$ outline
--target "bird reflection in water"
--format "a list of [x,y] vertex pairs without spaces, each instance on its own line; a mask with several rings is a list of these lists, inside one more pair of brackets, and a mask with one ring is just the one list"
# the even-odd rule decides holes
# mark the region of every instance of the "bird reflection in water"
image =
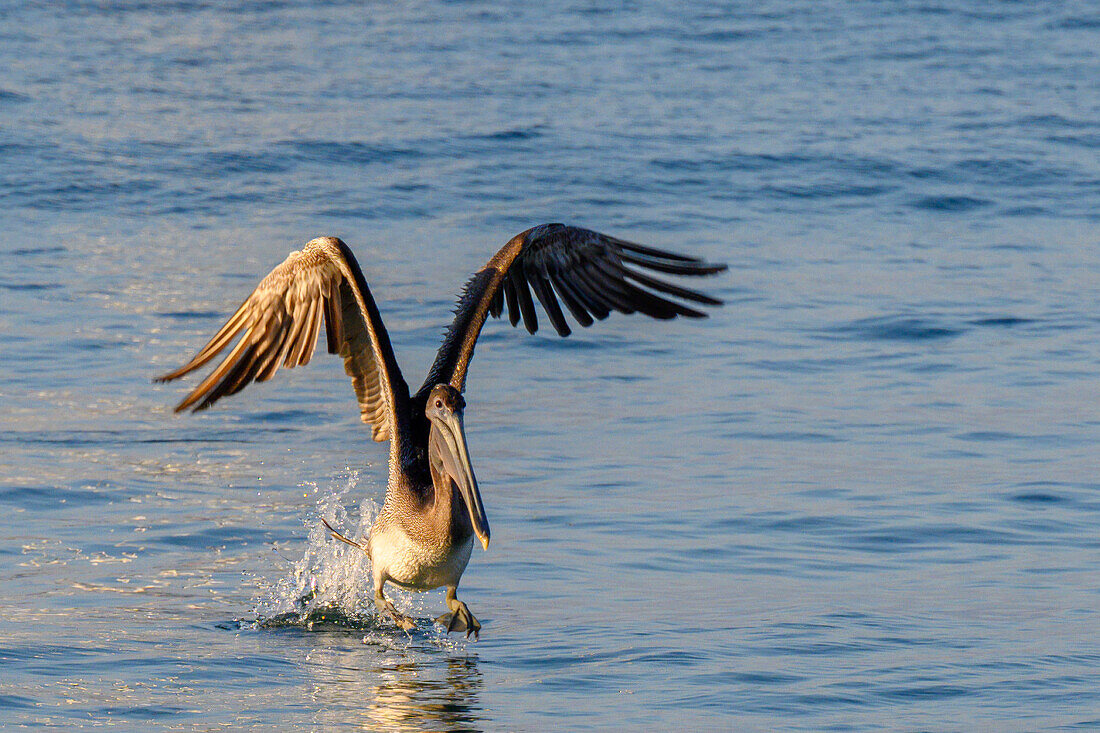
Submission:
[[423,668],[407,661],[394,664],[390,671],[374,688],[374,698],[368,709],[372,721],[389,730],[479,730],[480,708],[477,698],[482,685],[482,678],[475,661],[469,658],[453,658],[448,660],[445,676],[441,679],[425,673]]
[[[404,656],[397,660],[388,655],[372,666],[363,666],[361,655],[356,669],[339,664],[335,668],[327,665],[328,679],[317,686],[315,693],[320,725],[325,728],[350,726],[360,730],[406,732],[447,731],[482,731],[486,723],[478,698],[484,681],[474,658],[453,656],[444,663],[426,664],[427,659],[416,662]],[[354,662],[350,656],[343,661]]]

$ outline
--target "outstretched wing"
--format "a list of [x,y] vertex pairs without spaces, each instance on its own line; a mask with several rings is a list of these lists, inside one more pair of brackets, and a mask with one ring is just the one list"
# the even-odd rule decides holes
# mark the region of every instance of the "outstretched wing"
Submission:
[[561,303],[581,326],[586,327],[616,311],[628,314],[638,312],[660,320],[682,316],[696,318],[706,317],[704,313],[683,303],[717,306],[722,301],[653,276],[652,272],[691,276],[707,275],[725,270],[727,266],[628,242],[590,230],[555,223],[534,227],[514,237],[467,283],[456,309],[456,314],[421,392],[445,382],[462,391],[467,371],[481,329],[488,314],[499,317],[507,304],[509,319],[514,327],[521,318],[531,334],[539,328],[532,291],[560,336],[568,336],[571,332]]
[[331,236],[312,240],[300,251],[291,252],[287,259],[266,276],[227,322],[190,362],[157,380],[170,382],[208,363],[240,335],[240,340],[215,369],[174,409],[178,412],[188,408],[203,410],[225,396],[235,394],[253,381],[266,382],[283,366],[291,368],[309,363],[324,321],[328,352],[341,355],[358,399],[362,421],[372,426],[372,439],[381,442],[403,433],[407,410],[408,388],[401,374],[376,305],[353,254],[344,242]]

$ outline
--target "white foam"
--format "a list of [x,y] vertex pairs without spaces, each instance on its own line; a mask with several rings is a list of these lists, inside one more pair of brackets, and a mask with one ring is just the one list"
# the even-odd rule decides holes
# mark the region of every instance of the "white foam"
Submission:
[[361,488],[359,472],[349,470],[346,477],[338,478],[327,488],[307,484],[316,498],[316,509],[303,522],[307,535],[307,543],[300,560],[286,559],[286,572],[278,581],[263,588],[254,610],[257,626],[300,626],[311,630],[319,622],[366,630],[363,643],[386,649],[406,649],[410,644],[423,649],[423,641],[440,650],[459,651],[465,649],[467,641],[459,635],[451,637],[429,621],[444,610],[441,594],[405,591],[388,584],[385,593],[398,610],[417,619],[418,631],[415,638],[385,621],[380,622],[373,600],[370,560],[365,552],[334,539],[320,521],[323,517],[335,529],[351,539],[365,540],[381,505],[368,497],[361,501],[357,511],[349,512],[344,503],[348,494],[372,493],[367,486]]
[[359,473],[351,470],[345,478],[336,480],[329,488],[311,487],[317,498],[317,509],[304,520],[308,543],[300,560],[288,560],[287,573],[272,586],[268,587],[257,603],[255,611],[260,621],[296,614],[304,624],[314,610],[335,607],[350,617],[364,616],[373,610],[370,563],[366,553],[333,539],[321,522],[321,517],[349,538],[365,538],[379,508],[377,503],[368,498],[361,502],[357,514],[349,513],[344,504],[345,495],[360,485]]

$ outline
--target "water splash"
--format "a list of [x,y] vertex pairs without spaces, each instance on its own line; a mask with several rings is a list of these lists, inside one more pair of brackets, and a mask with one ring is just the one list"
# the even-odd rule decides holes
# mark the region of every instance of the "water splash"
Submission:
[[334,540],[319,520],[323,518],[340,531],[353,538],[366,537],[380,506],[369,498],[362,501],[356,518],[345,507],[343,498],[360,484],[359,472],[353,471],[340,483],[327,489],[313,487],[317,500],[317,512],[305,520],[308,544],[302,557],[296,561],[290,561],[287,574],[264,591],[255,608],[256,624],[260,628],[298,626],[313,630],[332,628],[372,629],[379,625],[374,611],[369,557],[364,552]]
[[254,608],[255,620],[248,625],[261,629],[298,628],[310,631],[346,631],[367,632],[362,642],[382,649],[395,650],[412,648],[463,651],[467,643],[461,636],[452,638],[431,622],[431,612],[439,599],[429,594],[414,593],[387,586],[386,595],[400,611],[417,618],[418,628],[412,634],[396,631],[392,623],[380,618],[374,605],[370,561],[365,552],[333,539],[321,522],[321,517],[348,538],[365,539],[380,508],[371,498],[362,499],[357,513],[347,511],[344,498],[361,484],[358,471],[350,471],[346,477],[325,488],[311,485],[317,500],[317,511],[304,520],[308,543],[300,560],[287,559],[287,571],[281,579],[264,587]]

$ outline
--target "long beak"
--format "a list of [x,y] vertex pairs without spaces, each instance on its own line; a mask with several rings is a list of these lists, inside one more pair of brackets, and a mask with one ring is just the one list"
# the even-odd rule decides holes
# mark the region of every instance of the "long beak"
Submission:
[[478,487],[469,458],[461,413],[452,413],[450,417],[444,421],[440,434],[446,446],[446,450],[441,451],[441,458],[446,472],[459,489],[467,507],[473,529],[483,546],[487,550],[490,538],[490,531]]

